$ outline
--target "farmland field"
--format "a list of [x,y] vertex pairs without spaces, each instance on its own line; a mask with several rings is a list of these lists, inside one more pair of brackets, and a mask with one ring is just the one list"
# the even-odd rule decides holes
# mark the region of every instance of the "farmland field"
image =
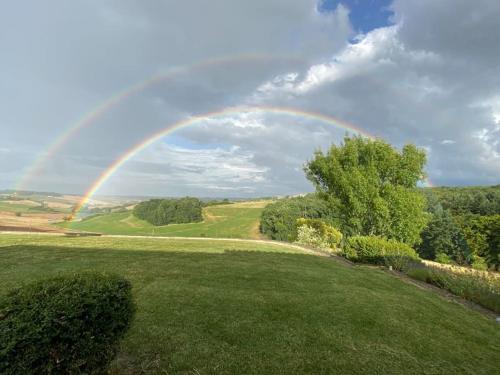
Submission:
[[270,201],[251,201],[230,204],[205,207],[203,213],[204,219],[201,223],[173,224],[162,226],[154,226],[143,220],[136,218],[131,211],[98,215],[79,221],[60,224],[65,228],[84,231],[97,232],[108,234],[147,235],[161,236],[237,238],[260,238],[258,229],[259,221],[262,210]]
[[120,274],[132,282],[137,311],[135,319],[123,342],[118,356],[112,367],[113,373],[136,374],[184,373],[189,374],[335,373],[352,374],[378,373],[389,374],[454,373],[496,374],[500,365],[500,331],[496,323],[480,314],[425,290],[404,283],[379,269],[363,267],[347,267],[328,258],[307,254],[290,247],[235,240],[200,240],[157,238],[111,238],[107,237],[75,238],[45,235],[4,235],[0,236],[0,295],[24,282],[64,272],[72,272],[92,269]]

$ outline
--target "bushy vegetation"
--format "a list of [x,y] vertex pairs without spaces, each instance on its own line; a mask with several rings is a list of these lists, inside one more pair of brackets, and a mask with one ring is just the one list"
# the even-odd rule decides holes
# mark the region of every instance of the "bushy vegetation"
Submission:
[[469,264],[471,254],[467,243],[460,228],[455,222],[451,214],[447,211],[442,210],[435,213],[428,225],[421,234],[422,238],[422,242],[419,247],[419,254],[424,258],[433,260],[442,259],[449,259],[459,264]]
[[494,186],[462,187],[438,187],[430,189],[423,189],[425,194],[434,196],[441,205],[443,209],[450,210],[453,215],[475,214],[485,216],[500,214],[500,185]]
[[472,301],[497,313],[500,313],[500,278],[492,274],[485,272],[479,272],[474,270],[458,269],[449,269],[433,267],[427,265],[419,264],[407,270],[407,274],[411,277],[434,285],[447,290],[456,295]]
[[405,145],[401,152],[382,140],[371,140],[363,137],[355,136],[345,138],[341,146],[332,145],[326,154],[319,150],[305,168],[308,177],[314,184],[318,192],[329,201],[339,219],[341,232],[348,236],[361,235],[378,235],[405,243],[411,246],[420,242],[420,233],[427,223],[427,215],[425,211],[425,199],[417,187],[417,183],[425,177],[423,169],[426,159],[424,151],[417,149],[413,144]]
[[204,207],[208,207],[218,205],[234,204],[230,200],[226,198],[227,199],[217,200],[217,199],[205,201],[202,202],[203,206]]
[[288,198],[281,199],[265,207],[262,213],[260,225],[261,232],[270,238],[276,240],[287,241],[294,242],[297,238],[297,220],[301,218],[315,218],[322,219],[327,223],[334,223],[335,219],[332,211],[327,202],[315,194],[310,194],[305,196]]
[[428,226],[422,233],[422,243],[419,248],[420,255],[425,258],[442,262],[451,262],[466,265],[470,265],[475,268],[490,268],[498,270],[500,266],[500,214],[491,214],[497,212],[497,201],[500,196],[500,186],[493,187],[455,188],[442,188],[424,189],[427,200],[427,210],[432,216]]
[[319,219],[311,219],[301,218],[297,220],[298,233],[296,242],[300,244],[317,248],[330,251],[334,251],[341,245],[342,237],[342,233],[332,226]]
[[133,315],[134,308],[131,296],[131,284],[121,277],[97,273],[84,273],[72,275],[62,276],[35,282],[13,290],[0,302],[0,374],[41,374],[102,373],[115,355],[119,339],[123,336],[129,325]]
[[155,226],[165,225],[174,223],[179,224],[186,223],[199,222],[203,220],[202,211],[203,204],[199,199],[188,197],[177,199],[154,199],[137,204],[134,208],[133,213],[137,218],[144,220]]
[[418,256],[414,249],[406,244],[398,242],[394,240],[388,240],[380,237],[368,236],[352,236],[347,239],[343,249],[343,255],[348,259],[352,261],[376,264],[385,264],[399,270],[403,269],[408,261],[418,259]]

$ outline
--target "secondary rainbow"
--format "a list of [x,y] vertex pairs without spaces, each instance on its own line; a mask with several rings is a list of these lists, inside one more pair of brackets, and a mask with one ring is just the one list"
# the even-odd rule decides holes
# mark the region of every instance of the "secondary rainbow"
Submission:
[[185,66],[177,67],[158,75],[153,76],[143,81],[137,83],[113,95],[95,107],[76,122],[60,135],[47,147],[41,152],[30,166],[25,171],[14,189],[21,190],[27,188],[27,184],[41,169],[46,162],[51,158],[66,144],[75,137],[76,137],[81,130],[93,124],[102,116],[130,97],[141,92],[150,87],[164,82],[177,76],[197,69],[204,69],[224,64],[230,64],[240,62],[250,62],[254,61],[258,62],[275,61],[302,61],[302,59],[292,56],[269,55],[253,54],[244,54],[246,55],[228,56],[213,58]]
[[228,108],[220,111],[210,112],[200,115],[190,117],[171,124],[159,131],[151,135],[128,150],[112,163],[94,182],[84,195],[82,199],[76,207],[73,215],[75,215],[88,203],[91,198],[102,186],[122,165],[141,151],[166,136],[178,130],[206,120],[245,113],[266,113],[286,115],[310,119],[331,125],[344,130],[351,131],[372,139],[374,136],[354,125],[342,120],[326,115],[294,108],[286,107],[257,106],[251,107],[245,106]]

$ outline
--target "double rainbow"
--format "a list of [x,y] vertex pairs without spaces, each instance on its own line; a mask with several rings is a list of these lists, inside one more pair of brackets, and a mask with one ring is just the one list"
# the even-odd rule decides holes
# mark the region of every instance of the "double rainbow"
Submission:
[[205,121],[230,116],[239,115],[245,113],[261,113],[285,115],[309,119],[331,125],[337,128],[356,133],[372,139],[374,136],[354,125],[342,120],[322,114],[288,107],[258,106],[247,107],[244,106],[228,108],[220,111],[210,112],[200,115],[187,118],[171,124],[159,131],[150,135],[146,138],[129,149],[111,164],[94,182],[86,192],[74,211],[75,216],[82,209],[103,185],[121,166],[140,152],[152,144],[176,131],[196,124]]
[[34,161],[23,173],[21,178],[13,189],[16,190],[24,190],[29,182],[37,176],[41,171],[46,162],[50,159],[69,142],[77,136],[79,132],[95,123],[98,119],[124,101],[133,96],[140,93],[149,88],[175,78],[183,74],[198,70],[202,70],[226,64],[245,63],[251,62],[262,63],[277,61],[286,61],[303,62],[303,59],[293,56],[288,56],[257,54],[246,54],[242,55],[218,57],[209,59],[192,64],[174,68],[164,73],[159,74],[137,83],[113,95],[103,102],[95,107],[76,122],[69,127],[51,143],[36,157]]

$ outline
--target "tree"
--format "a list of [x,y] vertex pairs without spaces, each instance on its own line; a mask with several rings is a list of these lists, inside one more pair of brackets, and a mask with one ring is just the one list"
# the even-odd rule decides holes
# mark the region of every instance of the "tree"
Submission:
[[382,140],[371,140],[358,136],[346,137],[340,146],[332,145],[326,154],[320,151],[316,152],[313,159],[306,164],[305,171],[308,177],[314,184],[317,190],[331,205],[334,212],[339,216],[341,232],[348,236],[357,235],[378,235],[413,245],[420,241],[420,233],[427,223],[426,204],[425,198],[417,189],[417,183],[425,177],[423,170],[426,160],[425,152],[412,145],[406,145],[399,151]]
[[320,218],[332,225],[335,221],[333,214],[326,202],[315,194],[309,194],[301,197],[284,198],[266,206],[263,211],[261,216],[260,227],[261,232],[272,239],[284,241],[295,241],[297,238],[297,220],[300,218]]
[[422,233],[422,242],[419,247],[418,252],[421,257],[433,260],[442,258],[444,254],[459,264],[465,264],[469,262],[471,254],[465,238],[460,228],[456,223],[448,210],[442,210],[435,213],[428,225]]

